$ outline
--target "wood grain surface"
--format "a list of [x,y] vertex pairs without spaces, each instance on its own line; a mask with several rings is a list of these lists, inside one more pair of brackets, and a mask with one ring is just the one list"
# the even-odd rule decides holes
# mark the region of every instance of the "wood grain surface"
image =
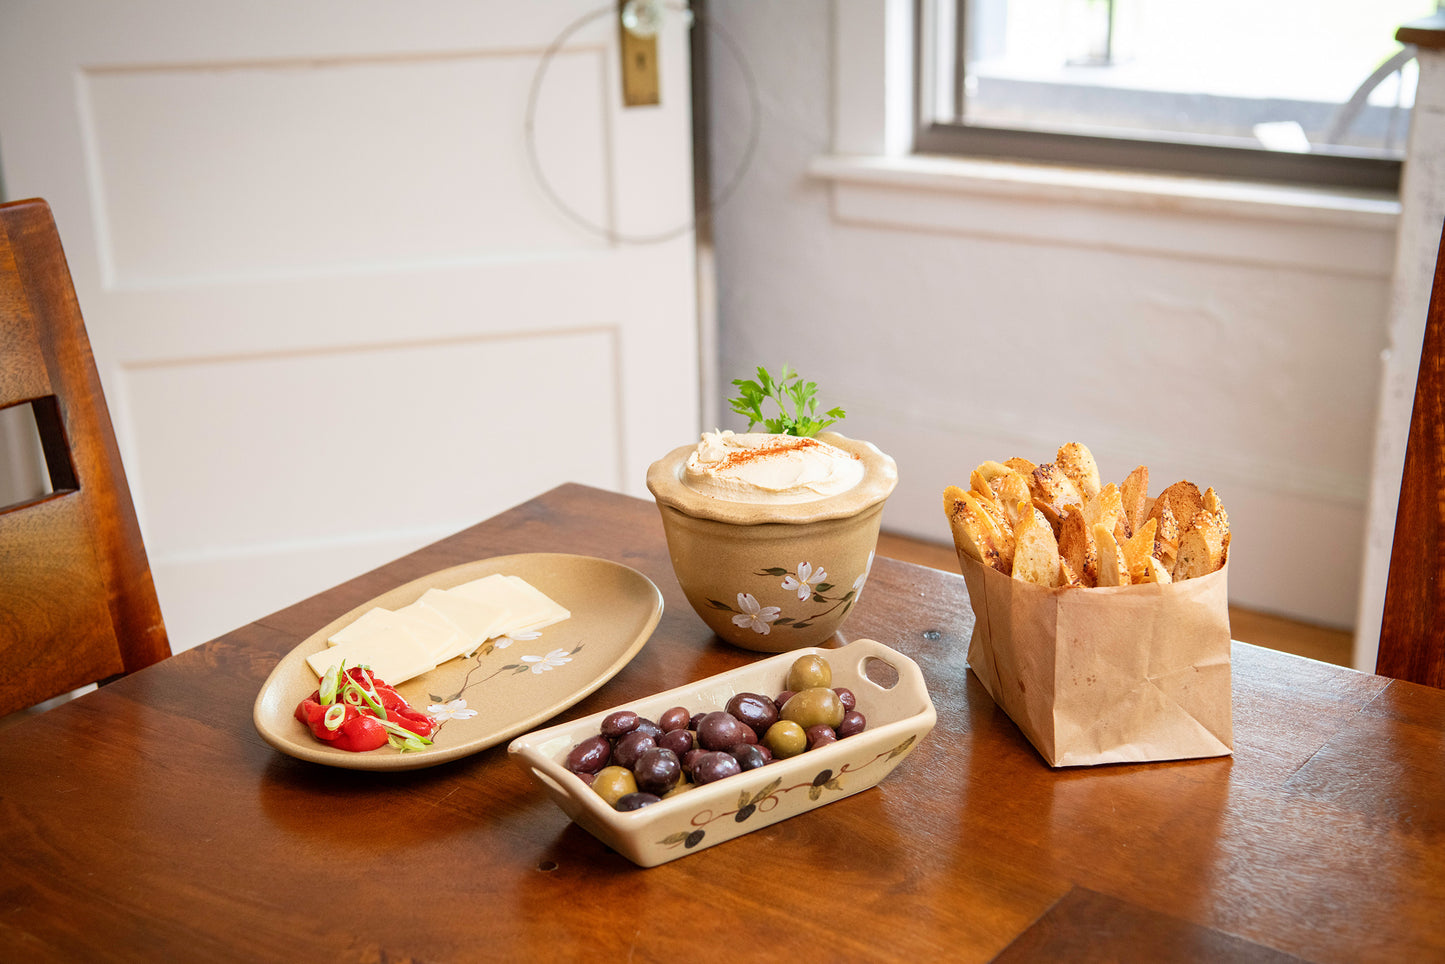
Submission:
[[1030,960],[1420,960],[1445,958],[1445,693],[1238,643],[1234,649],[1235,756],[1210,760],[1051,771],[966,668],[972,620],[962,576],[880,558],[841,636],[875,638],[919,661],[938,712],[938,726],[879,787],[650,870],[638,869],[568,821],[507,757],[503,745],[437,768],[386,774],[327,769],[275,753],[251,728],[252,700],[278,658],[319,626],[382,591],[449,565],[515,552],[560,551],[597,555],[640,569],[662,589],[667,609],[652,639],[624,670],[565,716],[581,716],[758,659],[711,637],[673,579],[655,505],[567,484],[475,527],[10,729],[0,751],[0,949],[21,960],[712,961]]

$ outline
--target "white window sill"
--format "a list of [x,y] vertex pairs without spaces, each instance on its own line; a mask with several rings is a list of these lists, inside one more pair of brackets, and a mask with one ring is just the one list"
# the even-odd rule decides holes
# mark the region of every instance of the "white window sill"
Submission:
[[810,174],[832,185],[834,217],[845,223],[1071,245],[1388,278],[1393,270],[1395,233],[1401,205],[1391,194],[1086,169],[1002,161],[934,156],[833,155],[817,156],[810,166]]

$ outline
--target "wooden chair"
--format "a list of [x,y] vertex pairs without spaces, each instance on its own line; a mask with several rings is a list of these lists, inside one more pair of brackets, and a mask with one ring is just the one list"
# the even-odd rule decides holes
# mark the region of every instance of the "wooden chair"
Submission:
[[1398,507],[1376,668],[1376,673],[1445,689],[1445,235],[1442,235],[1424,336]]
[[170,656],[169,645],[122,463],[58,232],[47,204],[39,199],[0,205],[0,409],[28,403],[33,411],[52,491],[32,500],[0,508],[0,717],[92,682],[105,682]]

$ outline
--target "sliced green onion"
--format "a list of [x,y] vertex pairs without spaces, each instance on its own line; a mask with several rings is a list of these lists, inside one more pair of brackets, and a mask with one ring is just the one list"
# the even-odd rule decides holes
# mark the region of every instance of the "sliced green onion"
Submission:
[[326,728],[331,731],[335,731],[340,727],[346,716],[346,707],[341,704],[335,704],[328,708],[323,718],[323,722]]
[[319,689],[319,701],[321,706],[330,706],[335,702],[339,685],[339,665],[332,665],[323,676]]
[[389,734],[393,734],[408,743],[415,741],[417,745],[410,748],[419,749],[432,744],[431,740],[388,720],[383,719],[379,721]]
[[373,713],[381,720],[387,720],[387,712],[377,699],[374,699],[372,694],[367,693],[363,688],[359,692]]
[[357,682],[353,680],[352,684],[360,694],[375,715],[384,720],[388,718],[387,713],[380,701],[380,696],[374,685],[374,676],[369,669],[364,667],[361,674],[365,682]]

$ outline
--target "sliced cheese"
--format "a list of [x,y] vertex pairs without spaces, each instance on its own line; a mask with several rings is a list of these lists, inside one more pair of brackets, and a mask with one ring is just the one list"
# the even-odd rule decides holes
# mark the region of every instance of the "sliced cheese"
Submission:
[[470,599],[482,603],[504,608],[513,595],[510,590],[510,585],[505,574],[492,574],[487,576],[458,585],[446,591],[453,595]]
[[473,650],[487,639],[497,634],[499,630],[510,618],[508,610],[502,607],[471,599],[446,590],[430,589],[418,600],[418,604],[434,611],[453,624],[463,637],[460,645],[447,659]]
[[376,606],[328,638],[328,649],[306,660],[318,677],[344,659],[347,666],[369,665],[378,677],[394,686],[461,655],[469,655],[489,639],[509,634],[534,631],[571,617],[568,610],[518,576],[493,574],[447,590],[429,589],[417,601],[393,611]]
[[401,621],[393,611],[378,607],[374,607],[328,638],[328,645],[335,645],[375,633],[381,629],[397,626]]
[[509,611],[511,617],[493,632],[493,636],[539,629],[570,617],[570,612],[520,577],[496,574],[451,588],[450,593],[503,608]]
[[363,665],[369,666],[376,677],[394,686],[434,669],[437,664],[429,652],[403,625],[379,626],[370,634],[358,635],[307,657],[307,662],[318,678],[324,676],[328,669],[344,660],[347,668]]
[[428,650],[438,665],[464,651],[470,642],[470,637],[442,613],[418,601],[395,611],[397,615],[411,620],[416,637]]
[[508,576],[505,578],[511,583],[512,589],[519,599],[527,600],[531,607],[530,614],[534,617],[528,621],[524,628],[528,630],[536,630],[570,618],[570,611],[520,577]]

